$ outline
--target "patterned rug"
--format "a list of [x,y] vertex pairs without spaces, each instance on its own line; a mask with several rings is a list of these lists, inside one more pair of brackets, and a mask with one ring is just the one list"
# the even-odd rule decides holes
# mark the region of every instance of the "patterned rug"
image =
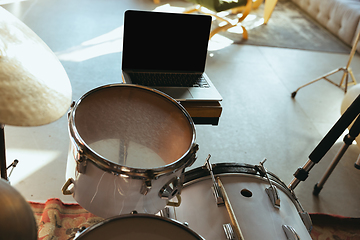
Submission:
[[[70,240],[74,238],[78,230],[85,227],[86,228],[104,220],[90,213],[77,204],[67,204],[58,199],[50,199],[45,203],[41,203],[29,202],[34,214],[38,227],[38,240]],[[360,240],[360,218],[349,218],[338,216],[323,214],[310,214],[313,222],[313,229],[311,235],[312,239],[317,240]]]

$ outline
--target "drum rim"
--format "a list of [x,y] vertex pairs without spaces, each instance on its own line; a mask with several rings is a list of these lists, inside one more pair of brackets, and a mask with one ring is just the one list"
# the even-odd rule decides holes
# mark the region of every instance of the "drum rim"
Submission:
[[196,237],[200,240],[205,240],[203,237],[190,228],[184,225],[184,224],[177,220],[156,215],[143,213],[136,213],[132,214],[124,214],[108,218],[87,228],[83,231],[75,239],[81,238],[83,235],[89,233],[93,230],[109,222],[116,221],[117,219],[130,218],[143,218],[154,219],[169,223],[174,225],[188,232],[195,237]]
[[[70,138],[75,147],[77,152],[75,158],[77,162],[88,160],[92,161],[95,165],[104,170],[116,174],[124,174],[136,178],[144,178],[148,179],[149,177],[156,178],[162,175],[174,172],[180,169],[185,165],[185,167],[191,166],[195,160],[195,154],[198,149],[198,145],[195,143],[196,135],[194,123],[190,115],[183,106],[176,101],[176,100],[162,92],[148,87],[132,84],[119,83],[117,84],[108,84],[97,87],[87,92],[78,99],[73,105],[69,111],[68,116],[68,126]],[[192,138],[189,149],[178,159],[169,164],[163,166],[152,168],[139,168],[126,166],[114,163],[92,150],[82,138],[78,132],[75,125],[75,113],[77,108],[86,97],[95,92],[105,89],[114,87],[121,87],[136,88],[154,93],[175,105],[184,115],[189,122],[192,133]]]

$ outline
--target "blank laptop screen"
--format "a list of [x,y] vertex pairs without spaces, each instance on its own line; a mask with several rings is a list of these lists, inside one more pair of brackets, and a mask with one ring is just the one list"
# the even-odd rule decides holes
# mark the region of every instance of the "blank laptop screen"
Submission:
[[125,12],[124,28],[122,70],[150,71],[171,72],[203,72],[205,68],[209,35],[211,24],[211,17],[204,15],[152,12],[129,10]]

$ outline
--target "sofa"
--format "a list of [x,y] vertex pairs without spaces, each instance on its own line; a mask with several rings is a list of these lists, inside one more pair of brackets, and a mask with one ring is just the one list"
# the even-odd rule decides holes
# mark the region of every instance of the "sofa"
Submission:
[[[358,31],[360,31],[360,0],[290,0],[293,2],[304,11],[311,17],[328,30],[336,36],[346,44],[352,46],[354,42],[357,35]],[[360,53],[360,43],[357,46],[357,52]]]

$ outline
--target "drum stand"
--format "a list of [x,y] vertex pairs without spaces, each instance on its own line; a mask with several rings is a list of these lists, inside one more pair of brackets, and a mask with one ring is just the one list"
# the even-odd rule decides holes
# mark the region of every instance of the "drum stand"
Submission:
[[[291,97],[294,98],[299,90],[304,87],[305,87],[322,79],[324,79],[338,87],[341,88],[345,80],[344,88],[344,92],[346,93],[348,84],[349,84],[348,79],[349,73],[352,79],[352,84],[356,84],[357,83],[355,79],[354,75],[350,67],[351,62],[356,51],[356,48],[360,38],[360,31],[359,31],[353,45],[350,53],[348,62],[346,66],[347,67],[342,67],[334,70],[310,82],[300,87],[293,92],[292,91]],[[340,71],[344,72],[341,80],[339,84],[335,83],[329,79],[326,77],[328,77]]]
[[[299,183],[306,180],[310,171],[315,164],[319,162],[336,141],[350,124],[356,119],[354,123],[350,129],[348,134],[344,138],[344,144],[332,162],[330,166],[323,177],[320,182],[315,185],[313,193],[314,195],[318,195],[322,188],[324,184],[345,152],[359,134],[360,130],[360,117],[357,116],[360,114],[360,94],[358,96],[326,135],[309,156],[309,160],[307,162],[303,167],[298,169],[294,174],[294,178],[288,187],[290,190],[294,190]],[[355,167],[360,165],[360,161],[359,158],[355,164]]]

